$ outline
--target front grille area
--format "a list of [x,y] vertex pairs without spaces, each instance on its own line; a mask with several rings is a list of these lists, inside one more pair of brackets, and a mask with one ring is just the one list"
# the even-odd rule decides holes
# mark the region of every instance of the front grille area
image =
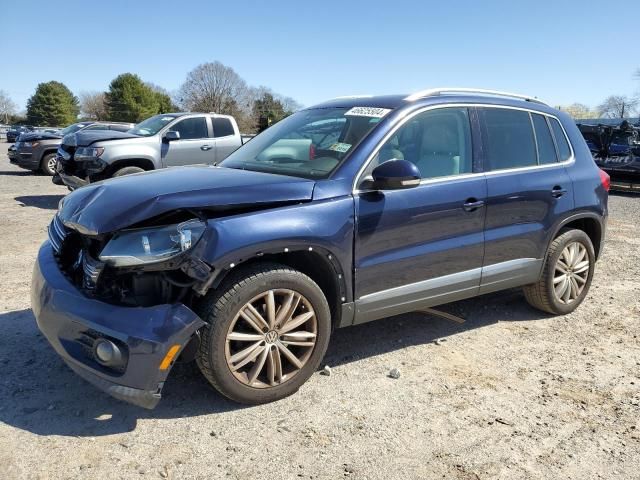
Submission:
[[55,258],[62,273],[76,286],[91,293],[96,289],[99,278],[105,266],[104,262],[94,259],[91,253],[94,241],[65,226],[61,219],[56,214],[48,228],[48,236],[53,249]]
[[65,225],[63,224],[58,215],[55,215],[53,219],[48,228],[48,236],[54,250],[57,255],[60,255],[62,248],[64,242],[69,233],[69,231]]

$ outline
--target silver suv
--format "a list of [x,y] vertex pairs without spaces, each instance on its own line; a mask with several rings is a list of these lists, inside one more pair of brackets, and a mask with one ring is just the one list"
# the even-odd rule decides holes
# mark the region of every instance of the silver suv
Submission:
[[174,166],[198,164],[214,164],[220,162],[243,143],[234,117],[225,115],[197,113],[169,113],[154,116],[140,123],[126,132],[106,131],[100,132],[80,132],[65,136],[57,153],[57,172],[62,180],[71,190],[93,182],[124,175]]

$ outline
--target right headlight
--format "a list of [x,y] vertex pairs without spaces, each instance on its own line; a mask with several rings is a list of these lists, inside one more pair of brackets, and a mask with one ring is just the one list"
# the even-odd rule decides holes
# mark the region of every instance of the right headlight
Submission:
[[104,152],[104,147],[81,147],[76,150],[75,155],[75,160],[77,161],[92,160],[100,157]]
[[206,224],[199,220],[190,220],[179,224],[159,227],[125,230],[118,233],[109,241],[99,256],[100,260],[116,267],[133,266],[161,262],[176,256],[193,247],[201,237],[205,230]]

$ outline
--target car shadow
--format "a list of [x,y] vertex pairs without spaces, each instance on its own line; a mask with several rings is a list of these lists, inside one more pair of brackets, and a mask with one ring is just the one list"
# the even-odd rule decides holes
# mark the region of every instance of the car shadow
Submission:
[[45,209],[57,210],[59,201],[65,196],[63,195],[30,195],[28,196],[20,196],[13,198],[23,206],[29,207],[33,207]]
[[32,171],[25,170],[23,171],[0,171],[0,176],[26,176],[33,175]]
[[[190,417],[222,413],[249,407],[229,401],[213,390],[199,372],[194,364],[176,364],[165,385],[162,399],[157,408],[150,411],[111,398],[74,374],[56,354],[38,330],[31,310],[0,313],[0,364],[3,368],[3,387],[0,391],[0,422],[40,435],[87,436],[100,436],[133,431],[139,420],[150,419]],[[424,314],[414,313],[338,330],[334,333],[327,353],[322,364],[335,367],[414,345],[426,344],[468,330],[476,329],[501,321],[521,321],[541,319],[546,316],[526,305],[520,292],[510,291],[443,306],[442,310],[467,319],[463,324]]]

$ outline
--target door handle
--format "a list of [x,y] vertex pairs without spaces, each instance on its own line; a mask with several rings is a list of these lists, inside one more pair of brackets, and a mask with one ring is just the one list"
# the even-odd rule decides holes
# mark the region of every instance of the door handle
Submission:
[[478,200],[474,198],[469,198],[463,205],[463,209],[468,212],[472,212],[483,206],[484,206],[485,202],[481,200]]
[[568,191],[560,186],[554,186],[552,190],[551,189],[551,193],[554,198],[558,198],[562,196]]
[[209,145],[203,145],[199,148],[201,148],[201,150],[206,151],[210,150],[212,147]]

